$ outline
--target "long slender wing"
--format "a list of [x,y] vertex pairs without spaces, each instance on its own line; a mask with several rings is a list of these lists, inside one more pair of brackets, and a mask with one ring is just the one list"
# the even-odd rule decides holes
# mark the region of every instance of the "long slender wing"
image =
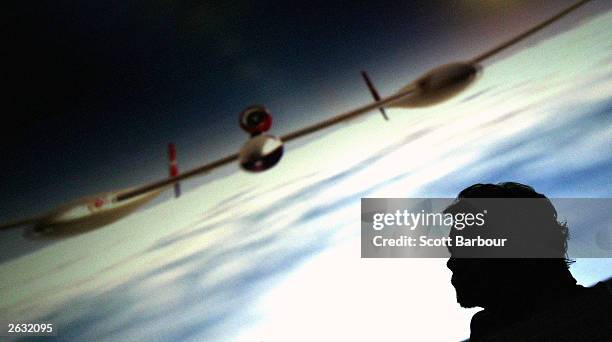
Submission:
[[292,140],[328,127],[343,121],[351,119],[374,109],[381,108],[399,99],[407,96],[413,93],[415,89],[411,88],[371,103],[339,115],[333,117],[318,123],[284,135],[280,138],[284,143]]
[[[371,103],[310,126],[304,128],[285,135],[281,137],[281,141],[286,142],[323,129],[346,120],[348,120],[374,109],[380,108],[390,103],[413,93],[414,89],[409,89],[404,91]],[[168,178],[144,185],[127,192],[120,194],[116,197],[116,201],[123,201],[136,196],[189,178],[209,172],[217,168],[233,162],[238,159],[238,154],[236,153],[215,161],[190,170],[175,177]]]
[[191,177],[209,172],[216,168],[217,168],[235,161],[238,159],[238,154],[236,153],[190,170],[175,177],[165,179],[144,185],[127,192],[120,194],[116,197],[116,201],[122,201],[165,186],[178,182]]
[[28,225],[37,223],[38,222],[40,218],[36,216],[37,217],[32,217],[24,219],[7,222],[0,225],[0,230],[5,230],[20,226]]
[[479,63],[486,59],[491,57],[496,54],[525,39],[531,35],[541,30],[551,24],[590,1],[591,0],[583,0],[577,2],[551,17],[526,31],[499,45],[475,57],[470,61],[473,63]]

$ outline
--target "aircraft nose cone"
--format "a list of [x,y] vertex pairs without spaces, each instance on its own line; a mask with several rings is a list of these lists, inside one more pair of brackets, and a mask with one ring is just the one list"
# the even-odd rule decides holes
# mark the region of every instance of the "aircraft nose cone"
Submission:
[[261,106],[251,106],[243,111],[240,115],[239,123],[241,128],[245,131],[251,134],[260,134],[267,131],[271,128],[272,122],[272,115],[265,107]]

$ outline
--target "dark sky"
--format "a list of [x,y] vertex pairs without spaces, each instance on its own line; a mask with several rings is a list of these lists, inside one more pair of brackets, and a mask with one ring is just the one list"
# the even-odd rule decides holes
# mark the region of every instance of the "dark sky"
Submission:
[[[5,7],[3,25],[8,38],[4,47],[5,113],[0,136],[3,154],[2,209],[0,219],[22,216],[84,194],[137,184],[166,176],[165,146],[168,141],[177,142],[181,167],[187,168],[237,150],[247,137],[236,125],[239,111],[251,104],[266,104],[275,114],[274,133],[281,134],[370,100],[369,95],[359,76],[359,70],[367,68],[382,92],[388,94],[436,64],[469,57],[489,46],[501,41],[568,5],[573,1],[406,1],[284,2],[170,1],[70,1],[22,1]],[[600,4],[590,4],[577,18],[594,13]]]

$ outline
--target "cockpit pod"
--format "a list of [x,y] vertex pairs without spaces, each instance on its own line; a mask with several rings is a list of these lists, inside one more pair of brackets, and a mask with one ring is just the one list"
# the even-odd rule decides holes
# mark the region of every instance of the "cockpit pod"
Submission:
[[407,108],[431,106],[442,102],[461,92],[475,81],[481,73],[482,67],[476,63],[466,62],[457,62],[443,65],[431,70],[423,75],[407,86],[398,91],[403,92],[414,89],[414,94],[393,102],[388,106],[392,107],[403,107]]
[[253,136],[261,134],[267,131],[271,128],[272,122],[272,116],[270,112],[265,107],[261,106],[252,106],[247,108],[240,113],[239,120],[240,127],[245,131]]
[[267,170],[276,165],[280,160],[283,154],[283,142],[278,138],[274,136],[266,134],[262,134],[251,138],[241,147],[239,154],[239,163],[242,169],[251,172],[259,172]]

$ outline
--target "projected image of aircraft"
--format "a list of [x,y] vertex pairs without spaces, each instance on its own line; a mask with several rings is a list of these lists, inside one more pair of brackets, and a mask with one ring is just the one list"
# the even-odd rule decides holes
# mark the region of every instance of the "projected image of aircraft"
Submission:
[[479,75],[483,71],[482,62],[518,43],[572,12],[590,0],[585,0],[577,2],[537,25],[510,39],[468,60],[445,64],[429,71],[395,93],[386,97],[381,97],[365,70],[362,74],[367,86],[375,101],[322,121],[278,137],[267,133],[272,125],[272,115],[268,109],[263,106],[250,106],[240,114],[239,121],[240,127],[251,136],[248,141],[235,153],[179,174],[176,165],[176,152],[169,148],[170,166],[170,177],[133,188],[111,191],[100,196],[91,196],[80,199],[41,215],[0,225],[0,230],[31,224],[34,228],[29,232],[37,237],[62,237],[78,234],[95,229],[120,219],[124,217],[156,197],[167,188],[174,186],[175,196],[180,194],[179,182],[192,177],[203,175],[228,164],[237,162],[243,170],[250,172],[262,172],[274,167],[282,158],[285,143],[349,120],[374,110],[379,109],[385,121],[389,119],[384,108],[410,108],[432,106],[443,102],[458,95],[476,81]]

